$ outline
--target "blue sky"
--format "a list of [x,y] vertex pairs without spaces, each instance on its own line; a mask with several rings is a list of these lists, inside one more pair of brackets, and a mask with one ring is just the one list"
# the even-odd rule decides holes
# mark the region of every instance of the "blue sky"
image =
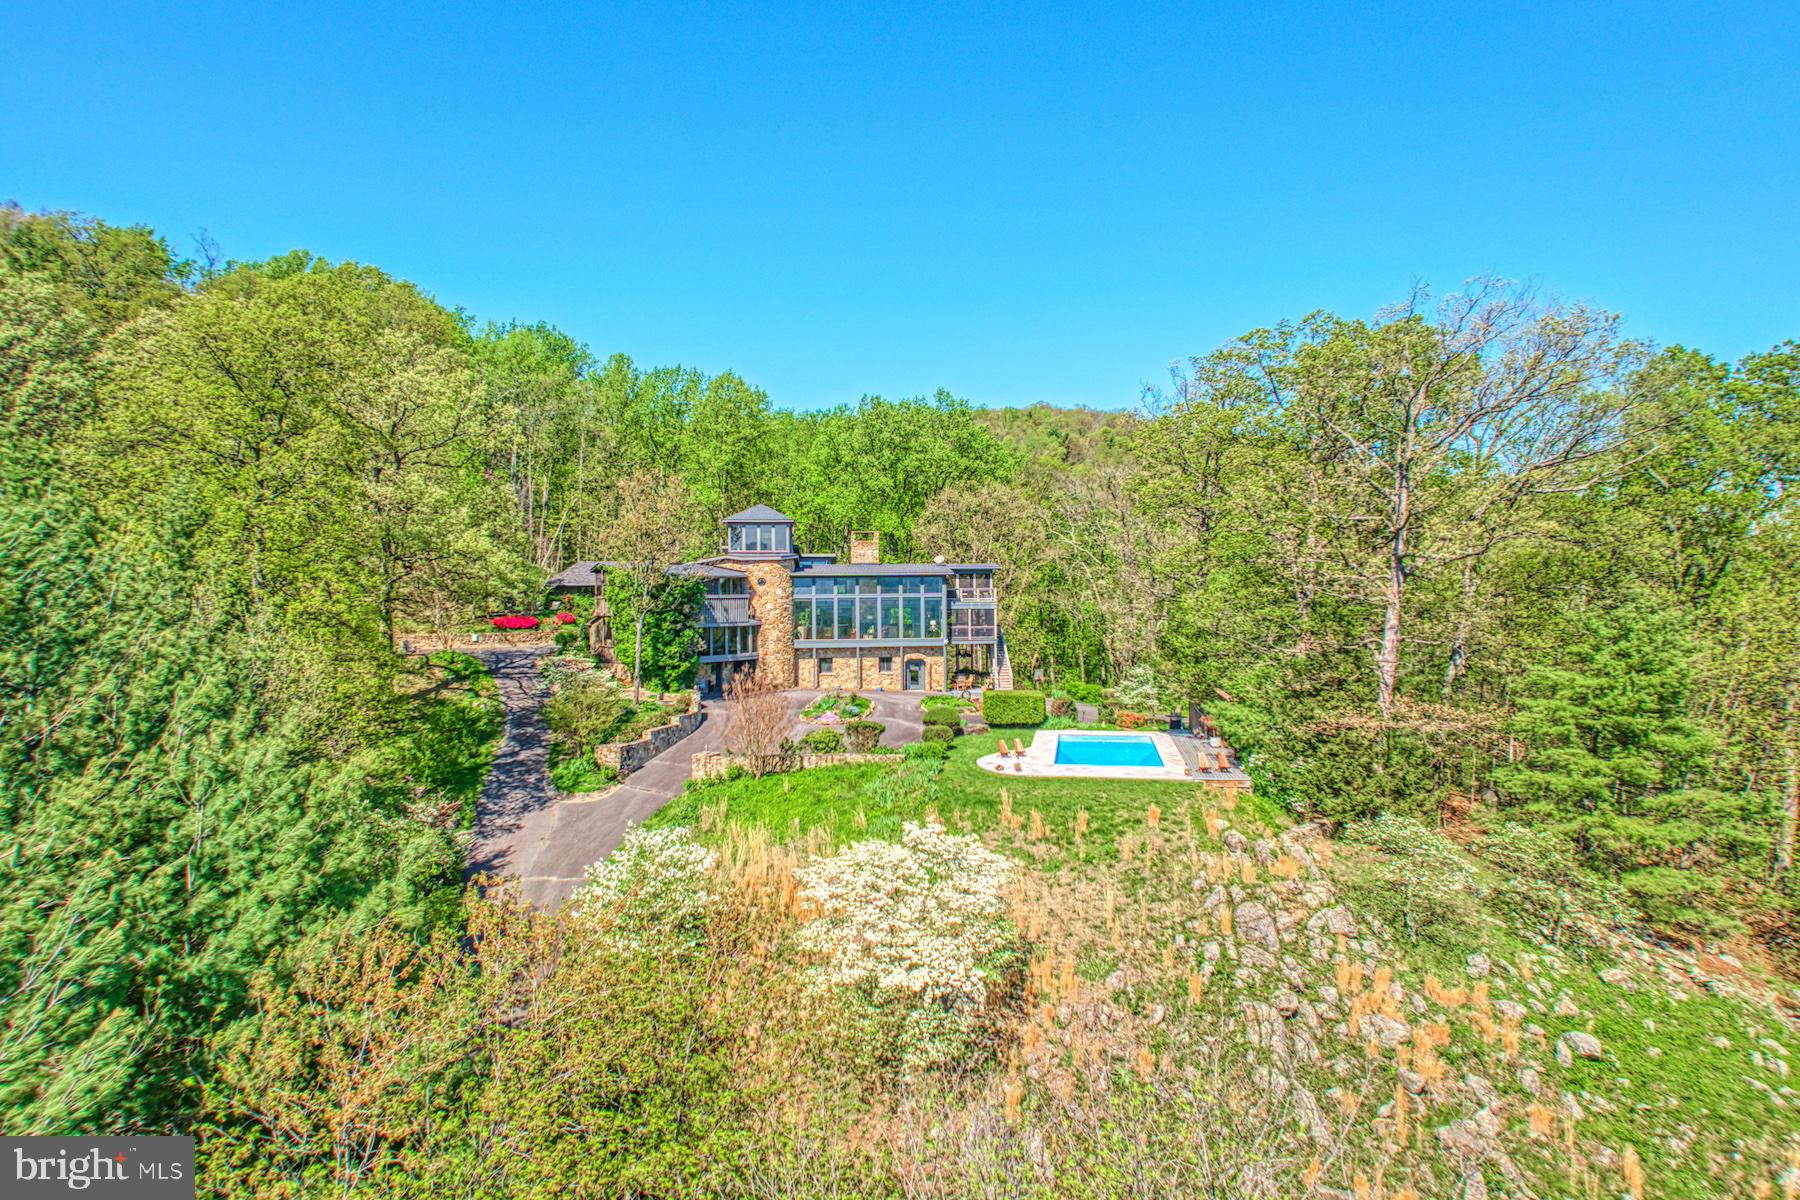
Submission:
[[977,403],[1129,406],[1178,359],[1205,352],[1237,332],[1320,307],[1366,315],[1424,278],[1442,288],[1489,270],[1621,312],[1631,334],[1735,357],[1800,334],[1800,5],[1589,6],[1309,5],[926,7],[541,7],[522,17],[497,4],[252,6],[58,5],[34,9],[0,66],[0,198],[156,225],[181,250],[204,228],[235,258],[258,258],[294,247],[374,263],[485,319],[547,320],[604,353],[741,373],[791,408],[948,389]]

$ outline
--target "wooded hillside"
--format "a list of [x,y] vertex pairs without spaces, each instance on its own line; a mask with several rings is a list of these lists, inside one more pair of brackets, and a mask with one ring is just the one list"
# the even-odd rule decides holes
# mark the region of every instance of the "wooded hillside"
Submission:
[[289,990],[338,987],[346,940],[379,928],[384,972],[405,946],[450,945],[467,922],[461,872],[474,796],[499,726],[490,684],[470,659],[403,659],[393,639],[539,609],[543,579],[573,561],[619,554],[620,516],[646,478],[680,481],[677,542],[692,554],[712,548],[719,517],[758,502],[792,515],[804,549],[844,553],[851,529],[879,529],[887,556],[994,562],[1014,674],[1053,691],[1125,688],[1160,707],[1202,703],[1248,760],[1271,820],[1410,818],[1464,841],[1507,823],[1530,829],[1618,899],[1621,925],[1681,946],[1725,946],[1772,968],[1799,974],[1800,664],[1800,346],[1790,341],[1735,363],[1636,342],[1612,315],[1493,281],[1407,297],[1382,315],[1299,314],[1198,354],[1148,396],[1094,396],[1095,409],[979,409],[947,392],[794,413],[739,376],[644,364],[540,324],[486,325],[374,267],[294,252],[265,262],[188,262],[151,229],[0,209],[0,820],[12,849],[0,863],[0,1106],[10,1133],[210,1128],[237,1139],[261,1021],[292,1018]]

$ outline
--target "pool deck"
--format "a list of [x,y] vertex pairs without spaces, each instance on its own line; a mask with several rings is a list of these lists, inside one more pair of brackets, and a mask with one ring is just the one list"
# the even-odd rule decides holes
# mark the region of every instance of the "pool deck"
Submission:
[[[1035,733],[1022,758],[992,754],[981,757],[977,765],[996,774],[1038,777],[1153,780],[1206,783],[1247,791],[1250,786],[1249,776],[1236,766],[1214,767],[1204,771],[1198,769],[1200,754],[1206,754],[1210,764],[1219,761],[1223,751],[1203,745],[1197,738],[1157,731],[1040,731]],[[1122,736],[1140,736],[1148,738],[1157,750],[1162,762],[1155,766],[1096,765],[1055,762],[1061,738],[1116,738]]]

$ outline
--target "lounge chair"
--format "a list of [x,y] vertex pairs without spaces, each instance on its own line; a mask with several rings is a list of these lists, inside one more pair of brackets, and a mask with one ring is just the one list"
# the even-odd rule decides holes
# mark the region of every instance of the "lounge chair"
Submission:
[[1025,748],[1021,739],[1015,739],[1014,744],[1014,751],[1015,757],[1023,758],[1025,754]]

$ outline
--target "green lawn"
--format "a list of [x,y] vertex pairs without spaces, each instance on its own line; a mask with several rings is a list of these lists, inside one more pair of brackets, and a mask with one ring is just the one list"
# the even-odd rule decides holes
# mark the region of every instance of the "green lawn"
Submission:
[[[897,838],[904,822],[935,812],[951,829],[996,830],[1005,798],[1015,814],[1027,820],[1035,809],[1046,825],[1045,852],[1035,856],[1047,868],[1069,860],[1100,862],[1117,858],[1119,836],[1144,829],[1148,808],[1156,804],[1166,822],[1191,818],[1199,826],[1206,808],[1222,806],[1217,794],[1193,783],[1004,777],[978,767],[977,759],[997,749],[998,734],[959,736],[945,762],[896,759],[895,765],[861,764],[694,785],[649,820],[648,825],[700,825],[700,813],[724,803],[727,822],[764,827],[783,841],[797,838],[818,827],[829,831],[834,844],[866,837]],[[1234,819],[1275,826],[1285,823],[1266,804],[1241,797]],[[1073,835],[1080,813],[1087,812],[1087,831],[1077,848]]]

